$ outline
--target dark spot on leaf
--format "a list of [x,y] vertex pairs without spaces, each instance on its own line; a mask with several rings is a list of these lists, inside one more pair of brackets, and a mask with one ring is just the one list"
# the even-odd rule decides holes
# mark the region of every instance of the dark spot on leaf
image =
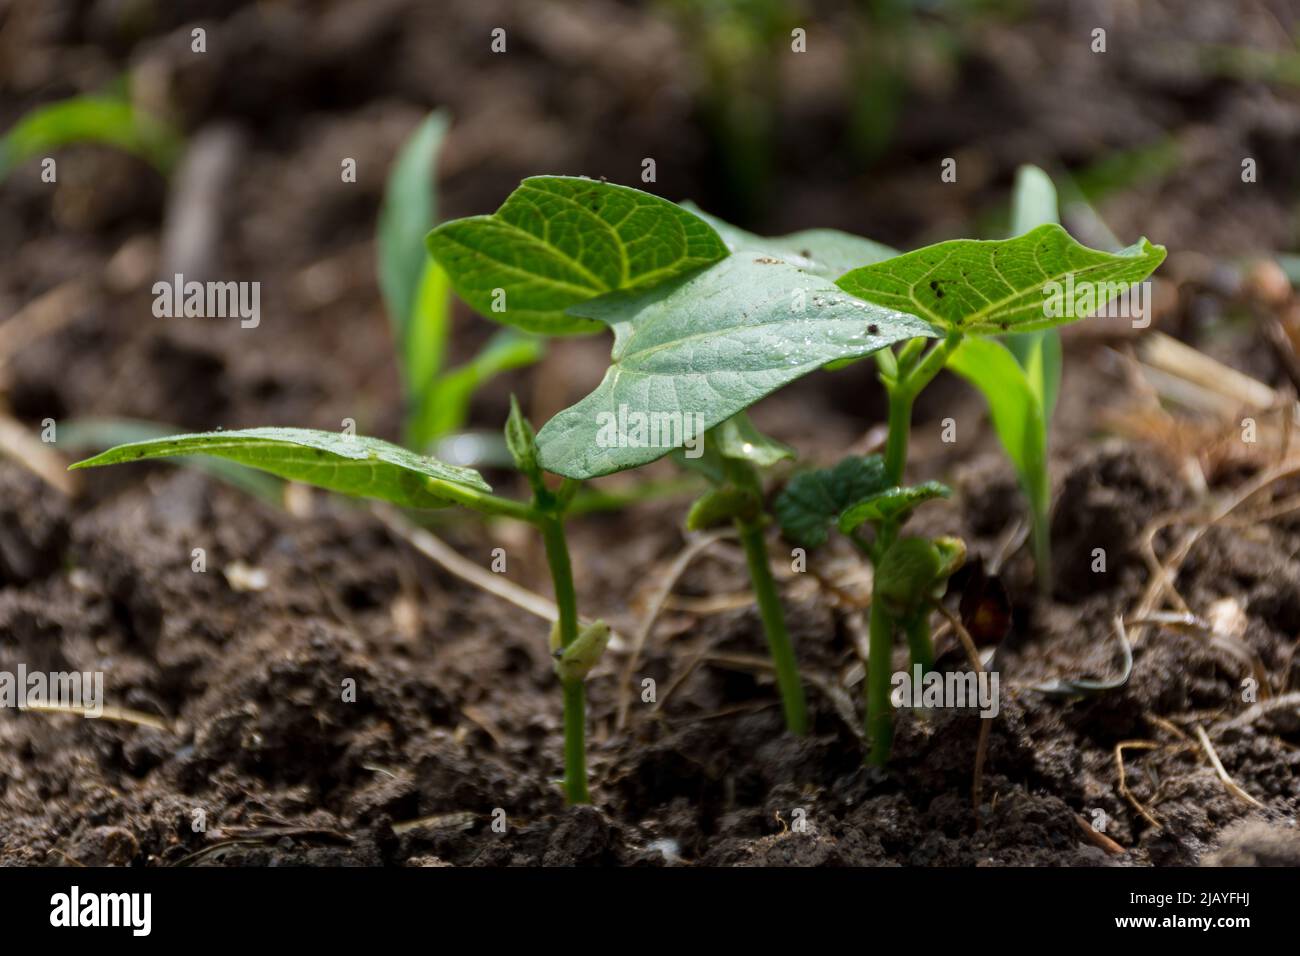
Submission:
[[942,299],[945,295],[938,280],[932,280],[929,284],[931,290],[935,293],[938,298]]
[[805,249],[800,251],[800,255],[804,258],[809,259],[813,258],[812,254],[810,250]]
[[874,324],[869,324],[867,330],[870,335],[875,335],[879,334],[879,329],[878,325]]

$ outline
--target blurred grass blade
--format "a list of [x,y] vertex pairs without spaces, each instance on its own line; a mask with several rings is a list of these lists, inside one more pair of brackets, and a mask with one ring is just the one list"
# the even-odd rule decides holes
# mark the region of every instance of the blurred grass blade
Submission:
[[1009,349],[992,338],[968,338],[962,342],[949,359],[947,367],[968,381],[983,394],[989,406],[995,430],[1017,473],[1031,508],[1037,573],[1040,587],[1046,589],[1050,583],[1050,550],[1048,520],[1050,508],[1050,484],[1047,469],[1046,430],[1043,408],[1026,371],[1022,369]]
[[153,165],[165,176],[171,171],[183,147],[182,139],[168,125],[138,110],[125,98],[113,95],[96,94],[70,98],[39,107],[28,113],[0,139],[0,181],[19,164],[36,156],[42,156],[61,147],[84,143],[110,145],[130,153]]
[[[421,403],[413,415],[412,433],[423,437],[425,443],[460,428],[467,418],[470,400],[479,387],[498,374],[535,363],[544,354],[545,346],[543,341],[533,336],[510,329],[505,329],[493,336],[480,353],[467,363],[450,370],[436,379],[423,395]],[[417,447],[424,447],[424,443],[413,443]]]
[[[400,149],[388,178],[378,226],[377,247],[379,281],[397,350],[407,405],[405,440],[414,448],[425,450],[436,435],[425,427],[431,391],[444,362],[451,321],[451,289],[447,274],[427,253],[424,237],[437,218],[436,163],[450,122],[445,112],[435,111],[426,118]],[[450,427],[459,427],[462,421],[454,421]]]
[[475,470],[455,467],[374,438],[300,428],[258,428],[235,431],[221,431],[181,435],[121,445],[71,466],[78,469],[142,460],[193,455],[208,455],[251,467],[286,479],[353,496],[376,499],[411,508],[436,508],[459,502],[475,508],[492,490]]
[[1012,201],[1011,237],[1022,235],[1043,224],[1060,224],[1057,194],[1051,179],[1041,168],[1031,165],[1023,165],[1018,169]]
[[436,220],[435,178],[437,157],[449,123],[445,112],[434,112],[426,118],[399,151],[388,179],[378,227],[377,248],[380,286],[399,348],[407,356],[412,324],[420,315],[417,304],[426,293],[426,270],[428,258],[423,239]]
[[[1062,359],[1059,335],[1053,328],[1038,331],[1006,336],[1006,343],[1024,369],[1044,411],[1044,428],[1051,419],[1057,399],[1062,371]],[[1012,204],[1012,237],[1022,235],[1042,225],[1060,223],[1057,192],[1049,176],[1037,166],[1025,165],[1018,170]]]

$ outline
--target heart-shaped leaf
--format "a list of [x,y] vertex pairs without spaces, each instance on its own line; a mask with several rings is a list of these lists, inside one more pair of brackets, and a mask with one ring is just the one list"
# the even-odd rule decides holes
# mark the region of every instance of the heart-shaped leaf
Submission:
[[950,497],[951,489],[935,480],[914,486],[895,486],[862,499],[847,507],[837,520],[840,532],[848,534],[865,522],[877,522],[904,518],[917,506],[927,500]]
[[242,430],[187,434],[121,445],[70,466],[79,469],[133,461],[191,455],[207,455],[226,459],[291,480],[354,496],[379,499],[410,508],[440,508],[456,502],[473,506],[492,489],[473,469],[455,467],[374,438],[300,428],[257,428]]
[[829,527],[837,521],[842,512],[853,504],[890,488],[890,482],[881,455],[847,457],[832,467],[805,471],[793,477],[774,502],[774,512],[786,538],[796,544],[809,548],[819,547],[827,540]]
[[1102,307],[1118,292],[1144,280],[1165,259],[1165,249],[1144,239],[1114,254],[1082,247],[1061,226],[1047,223],[1019,237],[996,241],[956,240],[943,242],[846,273],[836,283],[850,294],[882,306],[915,314],[942,328],[982,335],[1029,331],[1057,326],[1087,316],[1068,309],[1048,307],[1071,276],[1074,288],[1090,288],[1094,308]]
[[728,249],[712,227],[692,213],[664,199],[635,189],[583,178],[546,176],[525,179],[494,214],[445,222],[426,237],[429,250],[447,272],[457,293],[482,316],[533,332],[555,336],[599,331],[600,323],[565,312],[571,306],[611,291],[645,288],[727,257]]
[[868,355],[897,341],[936,334],[930,325],[913,316],[880,308],[847,295],[831,283],[774,257],[735,254],[704,270],[642,292],[611,294],[572,308],[574,314],[601,320],[615,331],[612,363],[599,387],[580,402],[552,418],[537,434],[543,468],[569,477],[585,479],[645,464],[688,442],[782,386],[834,360]]

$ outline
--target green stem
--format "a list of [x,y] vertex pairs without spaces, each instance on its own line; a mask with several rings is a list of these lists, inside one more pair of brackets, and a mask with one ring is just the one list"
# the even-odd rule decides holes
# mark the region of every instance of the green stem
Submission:
[[893,486],[902,484],[907,455],[911,416],[914,397],[905,384],[888,390],[888,433],[885,456],[886,473]]
[[913,398],[943,369],[949,357],[961,342],[964,336],[961,331],[954,329],[949,331],[945,338],[931,349],[914,369],[908,374],[905,385]]
[[867,692],[867,712],[866,729],[870,745],[869,763],[876,766],[885,766],[891,750],[893,730],[893,718],[890,697],[894,620],[884,609],[882,600],[876,595],[870,605]]
[[[578,626],[576,594],[562,516],[546,515],[536,521],[543,536],[548,564],[551,571],[559,617],[561,646],[566,648],[577,638]],[[585,685],[581,680],[564,684],[565,791],[569,804],[589,803],[585,749]]]
[[[902,361],[898,361],[898,378],[891,383],[886,381],[889,402],[888,433],[885,455],[886,472],[892,484],[901,485],[904,477],[913,404],[916,397],[942,369],[963,338],[961,331],[953,329],[920,360],[911,365],[920,346],[910,342],[901,352]],[[884,608],[879,595],[874,595],[870,610],[869,627],[869,670],[867,684],[867,731],[871,746],[869,763],[881,767],[887,762],[892,745],[893,717],[890,696],[893,640],[896,622]],[[929,627],[929,614],[919,613],[904,624],[913,660],[927,670],[933,668],[933,650]],[[898,526],[897,521],[886,521],[879,528],[877,546],[883,554],[896,537]],[[881,571],[877,561],[876,575]]]
[[770,567],[762,528],[759,523],[736,520],[736,524],[745,554],[782,700],[787,727],[792,733],[802,736],[808,732],[805,699],[792,644],[786,626],[783,610]]
[[436,491],[441,496],[483,514],[507,517],[537,525],[542,519],[542,514],[534,505],[502,497],[449,483],[438,484]]
[[934,670],[934,653],[929,623],[930,615],[929,608],[927,607],[916,613],[903,624],[910,651],[912,663],[921,664],[923,673]]
[[[902,485],[906,463],[912,410],[916,397],[944,366],[953,350],[960,344],[963,334],[955,330],[949,332],[943,341],[937,344],[911,369],[900,363],[899,378],[893,385],[887,385],[889,405],[888,430],[885,458],[886,472],[893,484]],[[917,339],[904,348],[905,356]]]

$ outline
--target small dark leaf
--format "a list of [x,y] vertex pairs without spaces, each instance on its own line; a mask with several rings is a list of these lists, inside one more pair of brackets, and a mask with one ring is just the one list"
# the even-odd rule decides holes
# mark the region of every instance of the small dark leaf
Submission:
[[829,526],[836,522],[843,510],[854,503],[889,488],[890,484],[881,455],[848,457],[832,467],[803,472],[793,477],[775,501],[774,510],[785,537],[794,543],[809,548],[818,547],[827,541]]

